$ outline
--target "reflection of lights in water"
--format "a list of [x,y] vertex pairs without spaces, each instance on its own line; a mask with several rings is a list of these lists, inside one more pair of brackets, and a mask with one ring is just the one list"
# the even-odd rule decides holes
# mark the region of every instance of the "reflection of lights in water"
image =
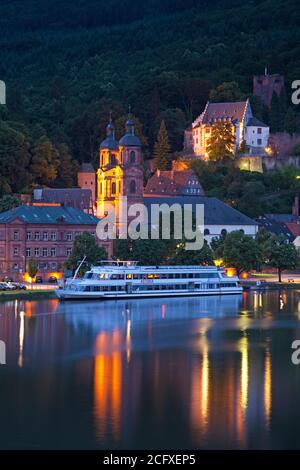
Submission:
[[207,424],[208,411],[209,391],[209,367],[208,346],[207,341],[205,341],[203,345],[203,352],[202,369],[201,380],[202,378],[201,391],[201,412],[203,425],[206,426]]
[[129,318],[127,322],[126,335],[126,352],[127,362],[130,362],[131,354],[131,321]]
[[24,311],[20,311],[20,319],[19,338],[19,349],[18,366],[21,368],[23,365],[23,356],[24,338],[24,323],[25,313]]
[[271,414],[272,402],[272,370],[271,357],[269,348],[268,346],[266,350],[265,361],[264,386],[264,404],[265,412],[266,424],[269,428]]
[[262,293],[254,292],[253,297],[254,306],[254,310],[256,310],[263,307],[263,298]]
[[261,307],[262,309],[263,305],[263,297],[262,293],[259,293],[259,307]]
[[120,430],[121,402],[122,398],[122,357],[120,351],[107,352],[112,347],[117,350],[122,342],[121,333],[116,329],[113,333],[109,332],[101,332],[97,337],[95,347],[96,354],[94,372],[94,409],[97,431],[102,436],[107,431],[107,427],[111,426],[114,437],[118,438]]
[[279,302],[279,307],[281,311],[284,307],[285,305],[285,303],[282,295],[280,295]]
[[201,337],[199,345],[200,352],[202,356],[197,355],[197,359],[193,368],[191,391],[191,421],[192,427],[200,433],[205,434],[208,425],[209,409],[209,374],[210,370],[209,363],[209,344],[204,332],[202,337]]
[[165,319],[166,309],[166,308],[165,304],[162,304],[162,319]]
[[247,409],[248,403],[248,396],[249,374],[249,369],[248,365],[249,361],[248,352],[248,338],[245,336],[239,340],[239,348],[241,355],[241,370],[240,374],[241,386],[241,404],[244,411]]
[[14,305],[15,320],[16,318],[17,320],[18,312],[18,300],[15,300]]

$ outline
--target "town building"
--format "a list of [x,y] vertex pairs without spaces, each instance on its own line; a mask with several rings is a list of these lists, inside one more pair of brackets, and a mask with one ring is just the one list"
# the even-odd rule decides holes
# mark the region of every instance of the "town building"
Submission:
[[107,136],[100,146],[99,168],[97,172],[97,216],[101,218],[115,210],[117,217],[117,231],[119,231],[123,223],[122,216],[125,210],[122,206],[124,203],[124,196],[127,196],[127,205],[128,210],[132,204],[143,203],[143,172],[141,146],[142,147],[140,139],[135,134],[134,125],[133,120],[129,119],[126,123],[126,133],[118,142],[115,137],[115,128],[111,121],[106,128]]
[[[65,207],[72,207],[81,210],[90,214],[94,214],[94,195],[92,189],[70,188],[40,188],[34,190],[33,197],[33,201],[31,201],[31,204],[36,205],[40,205],[59,204]],[[95,178],[95,171],[94,176]]]
[[204,195],[204,191],[195,173],[184,164],[184,162],[172,161],[172,170],[165,171],[157,170],[149,179],[144,190],[144,197],[167,196],[171,197],[178,196]]
[[91,198],[92,202],[93,210],[95,210],[96,194],[96,176],[95,171],[91,163],[82,163],[77,175],[77,179],[78,185],[82,190],[86,190],[91,191]]
[[233,231],[240,230],[245,234],[253,237],[257,234],[259,225],[258,222],[252,219],[235,209],[214,197],[198,196],[176,196],[171,199],[168,197],[144,197],[144,202],[150,214],[152,204],[166,205],[170,207],[175,204],[177,204],[184,208],[184,205],[189,205],[195,214],[197,204],[202,204],[204,207],[204,239],[210,244],[213,238],[217,238]]
[[[234,137],[234,144],[233,153],[235,154],[241,147],[243,143],[248,147],[247,151],[251,154],[259,154],[264,153],[268,145],[269,135],[269,127],[257,119],[253,116],[249,100],[238,102],[214,103],[208,102],[203,112],[192,124],[193,150],[194,156],[204,159],[208,159],[208,149],[210,142],[213,125],[219,123],[226,123],[231,126]],[[191,133],[188,129],[185,135],[186,140],[184,148],[189,149],[191,145]]]
[[265,74],[253,77],[253,95],[259,97],[264,105],[267,107],[270,107],[273,94],[274,92],[279,97],[284,90],[284,77],[279,74],[268,74],[266,69]]
[[[94,216],[72,207],[65,207],[53,204],[48,206],[23,205],[0,214],[0,271],[2,277],[8,276],[17,281],[24,279],[28,259],[33,256],[38,262],[38,273],[45,282],[50,276],[61,277],[63,272],[63,264],[71,254],[74,241],[76,236],[84,232],[95,234],[99,219]],[[110,258],[112,255],[112,241],[98,241],[99,245],[104,247]]]

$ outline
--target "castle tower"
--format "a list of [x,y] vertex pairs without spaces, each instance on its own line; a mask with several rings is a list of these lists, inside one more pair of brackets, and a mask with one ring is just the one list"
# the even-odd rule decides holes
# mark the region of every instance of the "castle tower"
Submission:
[[271,75],[267,74],[267,70],[265,70],[265,74],[263,75],[253,77],[253,95],[261,98],[261,100],[265,106],[270,107],[271,102],[274,91],[279,97],[284,88],[284,77],[279,74],[273,74]]
[[143,202],[143,173],[141,149],[141,144],[140,140],[135,134],[133,121],[129,119],[126,123],[126,132],[118,144],[115,138],[115,130],[111,121],[107,127],[107,136],[100,146],[100,163],[97,175],[98,198],[97,199],[97,216],[102,217],[110,213],[113,205],[117,215],[117,232],[120,231],[121,225],[125,223],[125,216],[124,195],[127,199],[127,209],[133,204]]

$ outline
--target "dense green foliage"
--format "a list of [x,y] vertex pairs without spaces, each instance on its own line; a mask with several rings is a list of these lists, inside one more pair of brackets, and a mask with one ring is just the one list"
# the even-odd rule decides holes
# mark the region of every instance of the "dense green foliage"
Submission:
[[[7,87],[7,107],[0,108],[0,194],[29,190],[35,184],[74,185],[75,162],[90,161],[96,163],[99,143],[105,135],[105,128],[110,111],[118,122],[123,124],[130,104],[139,124],[139,134],[142,138],[145,159],[152,155],[161,121],[165,121],[172,153],[181,150],[183,141],[183,130],[202,110],[207,100],[240,99],[252,94],[252,74],[261,74],[267,64],[270,72],[285,73],[287,88],[285,103],[274,100],[267,118],[277,130],[285,125],[291,133],[294,128],[294,120],[291,110],[286,117],[281,108],[290,102],[290,82],[300,77],[300,13],[297,0],[163,0],[139,0],[139,2],[111,0],[11,0],[0,3],[0,79],[5,80]],[[259,118],[264,118],[264,111],[254,99],[253,104]],[[279,113],[284,121],[277,121]],[[120,125],[117,133],[123,133]]]
[[105,250],[97,244],[95,237],[91,233],[85,232],[80,235],[76,236],[73,246],[71,255],[65,263],[65,267],[70,270],[75,271],[80,263],[85,257],[85,260],[80,269],[81,274],[91,267],[91,265],[96,264],[103,260],[107,260],[107,254]]
[[279,170],[266,173],[260,173],[241,170],[232,163],[217,163],[211,162],[207,163],[198,160],[193,162],[192,167],[199,179],[207,195],[216,197],[223,200],[233,207],[252,217],[257,217],[265,213],[290,213],[294,197],[300,193],[300,171],[296,168],[292,166],[286,166]]
[[32,257],[31,256],[28,260],[27,265],[27,272],[30,278],[33,279],[36,275],[38,271],[38,263],[36,258]]

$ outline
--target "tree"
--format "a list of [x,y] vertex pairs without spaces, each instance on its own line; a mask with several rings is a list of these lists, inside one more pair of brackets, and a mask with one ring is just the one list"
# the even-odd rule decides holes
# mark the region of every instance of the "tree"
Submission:
[[78,162],[76,160],[72,160],[69,150],[68,146],[65,144],[60,144],[58,147],[59,160],[59,164],[57,178],[58,179],[57,184],[62,187],[72,187],[75,181],[77,172],[79,168]]
[[234,150],[235,138],[233,131],[233,124],[226,122],[220,122],[212,125],[211,135],[209,140],[209,144],[207,149],[210,160],[215,161],[219,161],[224,160],[229,158],[233,158],[234,154]]
[[21,203],[19,198],[13,195],[7,194],[9,195],[4,195],[0,200],[0,212],[4,212],[19,206]]
[[256,268],[260,261],[261,257],[261,251],[259,246],[251,236],[245,234],[240,230],[228,233],[224,239],[223,243],[219,245],[215,252],[215,257],[222,259],[226,266],[234,267],[239,275],[244,271],[248,271],[251,269]]
[[232,102],[239,101],[243,99],[243,95],[241,91],[237,82],[233,81],[231,82],[225,82],[221,84],[216,88],[211,90],[209,98],[210,98],[210,101],[215,102]]
[[285,101],[284,92],[279,95],[274,91],[272,97],[270,107],[270,128],[271,132],[275,133],[276,132],[282,132],[284,129],[284,120],[286,108]]
[[155,169],[164,170],[168,170],[170,166],[170,156],[169,158],[170,151],[170,147],[168,135],[166,127],[164,120],[162,120],[160,126],[156,143],[154,149],[154,165]]
[[27,272],[29,276],[31,279],[35,277],[38,271],[38,263],[36,259],[37,258],[31,257],[28,259],[27,266]]
[[277,268],[278,274],[278,278],[279,282],[282,282],[282,271],[289,269],[291,270],[296,268],[299,264],[296,247],[291,243],[283,235],[275,236],[277,235],[272,235],[264,242],[262,247],[263,259],[266,264],[273,267]]
[[185,242],[179,242],[176,246],[174,253],[170,257],[170,264],[177,265],[213,265],[213,252],[207,242],[205,240],[203,247],[199,250],[185,250]]
[[96,241],[95,236],[87,232],[85,232],[80,235],[76,236],[73,246],[72,252],[69,258],[65,263],[66,268],[75,271],[81,261],[86,257],[85,262],[80,270],[81,274],[83,273],[91,267],[91,265],[98,263],[103,260],[107,259],[107,254],[104,248],[99,246]]
[[33,149],[33,152],[31,166],[31,171],[35,178],[35,181],[41,184],[49,184],[56,179],[57,175],[57,170],[59,165],[59,161],[58,152],[51,141],[45,136],[40,138]]
[[289,107],[286,113],[284,121],[284,127],[285,131],[292,135],[297,131],[297,126],[295,113],[292,107]]
[[116,239],[114,249],[114,254],[115,258],[125,260],[134,260],[138,261],[143,265],[155,265],[164,264],[167,260],[170,249],[171,241],[167,240],[156,240],[150,239],[146,240],[142,239],[134,240],[128,240]]

